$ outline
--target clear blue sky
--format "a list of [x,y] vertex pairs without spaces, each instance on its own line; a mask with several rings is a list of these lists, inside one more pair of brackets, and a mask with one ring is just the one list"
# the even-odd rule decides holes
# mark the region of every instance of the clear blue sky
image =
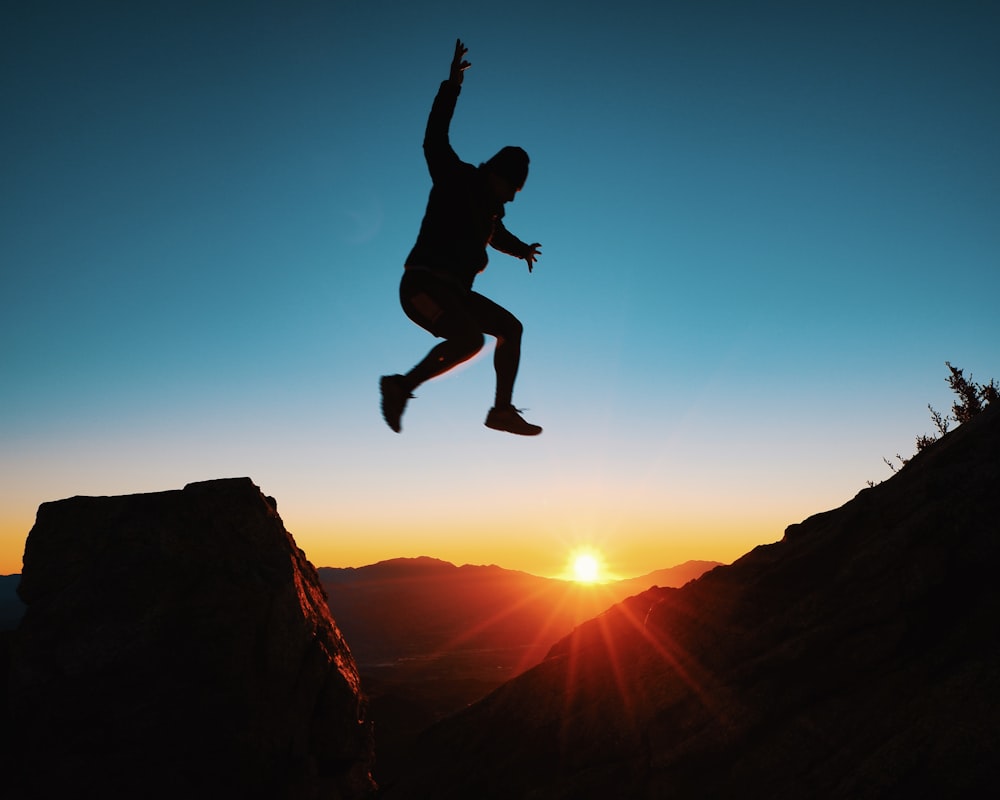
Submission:
[[[948,409],[945,359],[984,381],[1000,375],[1000,6],[992,2],[419,2],[40,2],[0,8],[0,337],[0,572],[15,572],[38,503],[77,494],[106,495],[177,488],[191,481],[247,474],[277,499],[286,526],[318,565],[345,566],[419,554],[555,574],[576,544],[600,548],[609,571],[632,575],[695,557],[729,561],[810,514],[839,505],[888,472],[881,458],[912,454],[914,436],[934,430],[925,405]],[[420,148],[425,117],[460,36],[472,61],[452,128],[452,145],[473,164],[511,143],[531,154],[532,175],[506,216],[509,229],[544,248],[535,272],[497,252],[476,287],[517,313],[527,328],[515,400],[546,432],[530,441],[483,428],[494,384],[489,354],[452,376],[421,387],[396,436],[378,415],[378,376],[410,368],[435,341],[403,316],[396,295],[401,265],[417,231],[430,184]]]

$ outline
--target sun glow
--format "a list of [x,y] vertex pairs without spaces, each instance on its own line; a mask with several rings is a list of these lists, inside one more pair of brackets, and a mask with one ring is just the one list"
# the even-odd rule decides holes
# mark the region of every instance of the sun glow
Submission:
[[591,584],[601,581],[601,566],[599,557],[594,553],[590,551],[580,551],[573,554],[571,561],[571,571],[572,579],[578,583]]

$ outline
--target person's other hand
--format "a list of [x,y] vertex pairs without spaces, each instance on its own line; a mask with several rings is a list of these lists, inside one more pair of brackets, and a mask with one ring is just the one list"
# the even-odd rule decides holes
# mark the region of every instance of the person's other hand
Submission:
[[532,272],[534,263],[537,257],[541,255],[540,249],[541,245],[540,243],[534,243],[529,246],[529,250],[525,257],[528,266],[529,272]]
[[455,53],[450,68],[449,80],[457,85],[461,85],[464,77],[464,71],[471,66],[470,62],[463,60],[464,55],[469,51],[460,40],[456,40]]

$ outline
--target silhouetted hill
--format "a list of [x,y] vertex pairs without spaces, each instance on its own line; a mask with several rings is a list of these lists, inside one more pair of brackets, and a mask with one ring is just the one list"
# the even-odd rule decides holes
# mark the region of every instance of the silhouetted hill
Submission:
[[405,579],[431,578],[439,575],[448,576],[453,574],[457,568],[453,563],[430,557],[423,556],[415,558],[396,558],[361,567],[337,568],[328,567],[322,568],[324,580],[330,583],[353,583]]
[[178,798],[195,797],[366,799],[374,794],[372,733],[355,663],[329,611],[315,570],[284,527],[273,501],[245,478],[190,484],[182,490],[120,497],[77,497],[42,505],[27,540],[19,592],[28,608],[18,629],[2,638],[10,646],[9,719],[3,719],[5,796],[15,798],[96,797]]
[[398,781],[381,791],[388,800],[478,798],[557,800],[752,797],[892,798],[993,796],[1000,774],[996,751],[1000,717],[1000,589],[995,577],[1000,547],[1000,409],[992,407],[916,455],[898,474],[840,507],[788,527],[781,542],[758,547],[730,566],[718,568],[680,589],[652,589],[628,600],[580,627],[553,647],[546,660],[464,711],[433,726],[420,739]]

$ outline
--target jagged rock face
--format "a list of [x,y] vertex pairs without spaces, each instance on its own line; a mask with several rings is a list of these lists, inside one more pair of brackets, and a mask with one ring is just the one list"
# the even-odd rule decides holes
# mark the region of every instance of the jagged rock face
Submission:
[[916,456],[900,473],[841,507],[789,527],[782,541],[757,548],[729,567],[720,567],[681,589],[653,589],[620,604],[556,644],[545,661],[455,717],[430,728],[396,785],[383,787],[384,798],[554,800],[752,797],[896,798],[992,796],[1000,776],[995,750],[1000,721],[1000,590],[995,575],[1000,548],[1000,409],[992,407]]
[[10,712],[25,797],[163,797],[358,798],[371,796],[372,734],[354,660],[329,611],[316,572],[284,527],[274,504],[247,478],[192,484],[179,491],[118,497],[78,497],[42,505],[27,541],[19,592],[28,609],[12,645]]

